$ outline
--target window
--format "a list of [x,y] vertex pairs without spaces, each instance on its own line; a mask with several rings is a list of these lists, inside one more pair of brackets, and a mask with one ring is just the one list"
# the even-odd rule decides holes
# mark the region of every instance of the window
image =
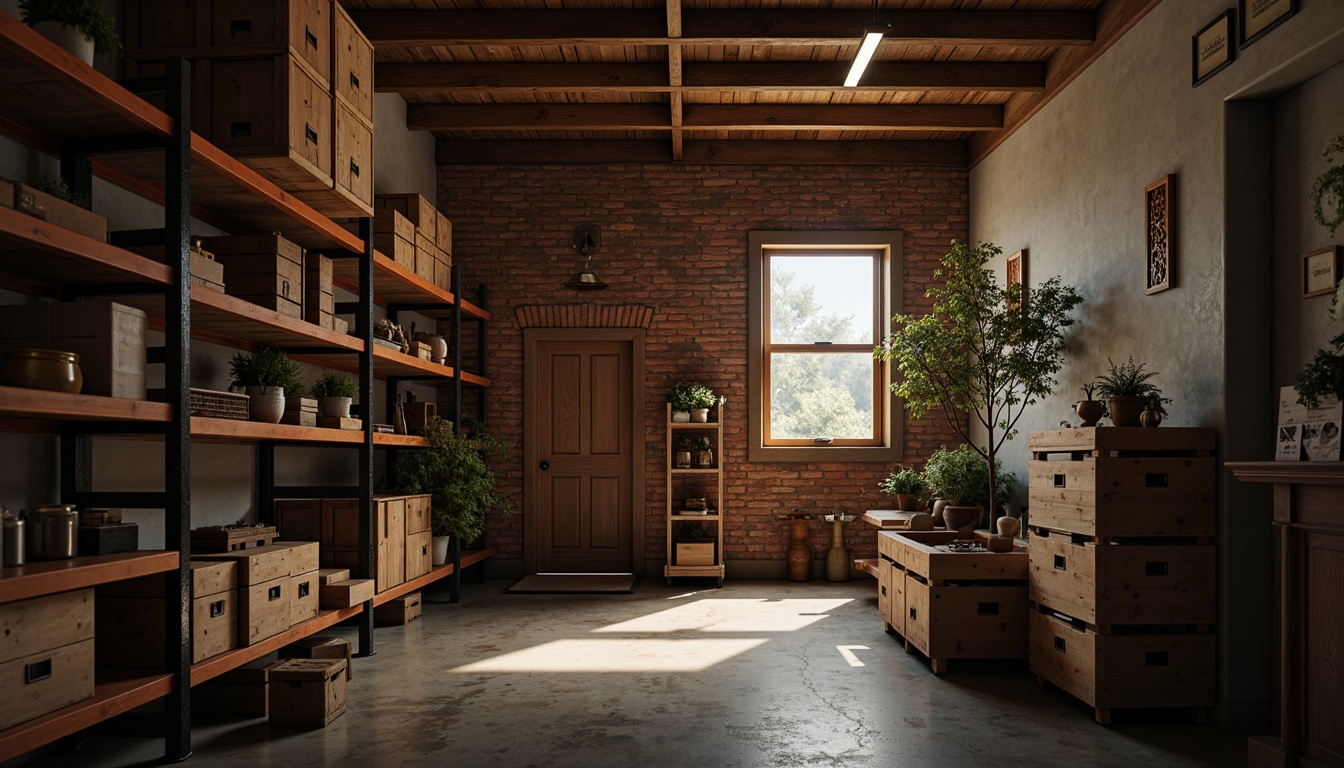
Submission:
[[889,392],[888,366],[873,359],[873,349],[887,333],[890,315],[900,311],[899,292],[893,288],[901,266],[900,232],[750,232],[750,260],[749,461],[891,461],[900,459],[900,413]]

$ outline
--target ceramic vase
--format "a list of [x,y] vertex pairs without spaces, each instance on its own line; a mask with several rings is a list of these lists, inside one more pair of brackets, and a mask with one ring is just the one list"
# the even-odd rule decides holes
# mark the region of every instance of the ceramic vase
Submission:
[[93,65],[95,49],[94,43],[79,29],[66,26],[58,21],[38,21],[32,25],[33,29],[46,38],[89,65]]
[[266,423],[279,423],[283,417],[285,404],[285,394],[282,387],[274,386],[265,387],[255,386],[249,386],[244,389],[249,398],[249,417],[251,421]]
[[943,510],[944,521],[948,530],[955,530],[964,536],[971,536],[981,515],[981,508],[977,506],[957,506],[949,504]]
[[810,560],[810,549],[807,541],[809,530],[807,518],[791,519],[788,524],[790,539],[787,551],[788,571],[788,580],[795,582],[805,582],[809,580]]
[[1140,418],[1140,422],[1143,427],[1158,427],[1162,422],[1163,417],[1161,412],[1155,410],[1147,409],[1142,412]]
[[1090,400],[1079,401],[1076,407],[1076,413],[1082,421],[1081,427],[1096,427],[1104,411],[1103,405],[1100,401]]
[[437,566],[443,565],[447,562],[449,546],[451,538],[450,536],[432,536],[432,565]]
[[319,398],[319,411],[321,416],[326,417],[337,417],[348,418],[350,415],[350,410],[353,398],[348,397],[327,396]]
[[832,522],[832,542],[827,554],[826,565],[826,579],[830,582],[846,582],[850,580],[852,567],[852,563],[849,553],[844,544],[843,521],[838,514]]
[[689,411],[674,411],[672,414],[672,423],[689,423],[691,420],[691,415]]

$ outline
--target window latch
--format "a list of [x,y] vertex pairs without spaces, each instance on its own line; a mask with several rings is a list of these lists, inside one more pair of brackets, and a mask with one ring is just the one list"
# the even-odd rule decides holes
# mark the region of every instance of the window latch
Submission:
[[829,437],[814,437],[812,442],[819,444],[829,444],[833,442],[833,438]]
[[813,341],[814,345],[830,345],[834,343],[830,341]]

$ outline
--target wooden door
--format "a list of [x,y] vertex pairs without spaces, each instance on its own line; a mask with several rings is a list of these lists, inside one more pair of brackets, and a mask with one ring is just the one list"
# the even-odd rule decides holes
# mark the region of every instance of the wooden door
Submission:
[[633,407],[631,389],[633,355],[631,342],[616,340],[539,341],[535,359],[536,371],[534,435],[535,485],[535,526],[528,526],[535,537],[538,572],[630,572],[632,568],[632,433]]

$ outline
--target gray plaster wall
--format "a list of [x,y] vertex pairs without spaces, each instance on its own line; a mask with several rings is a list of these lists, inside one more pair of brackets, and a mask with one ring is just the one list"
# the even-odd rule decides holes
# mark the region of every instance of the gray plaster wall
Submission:
[[[1160,374],[1155,381],[1171,399],[1169,425],[1218,428],[1221,459],[1270,458],[1271,430],[1260,442],[1227,416],[1249,408],[1262,421],[1275,405],[1266,386],[1229,387],[1229,367],[1248,359],[1269,365],[1271,332],[1264,322],[1234,332],[1236,313],[1258,311],[1269,317],[1271,285],[1246,279],[1239,265],[1267,269],[1265,248],[1249,256],[1225,235],[1240,199],[1227,193],[1229,162],[1225,136],[1242,128],[1227,101],[1329,43],[1344,27],[1344,2],[1302,0],[1299,14],[1238,55],[1232,65],[1196,89],[1191,87],[1191,36],[1230,5],[1223,0],[1167,0],[1159,5],[1025,125],[973,169],[970,176],[971,238],[999,244],[1007,254],[1027,247],[1029,283],[1059,275],[1085,297],[1070,335],[1068,357],[1054,394],[1028,411],[1018,425],[1023,434],[1004,451],[1005,466],[1019,477],[1018,504],[1026,502],[1027,434],[1077,420],[1071,405],[1082,397],[1079,386],[1130,355]],[[1218,491],[1219,675],[1215,722],[1226,728],[1267,730],[1271,723],[1273,693],[1273,542],[1265,492],[1241,487],[1222,473]],[[1144,294],[1144,186],[1168,174],[1176,174],[1174,244],[1177,260],[1175,288],[1150,296]],[[1252,227],[1266,232],[1276,213],[1263,204]],[[1257,140],[1270,133],[1266,130],[1248,132]]]

